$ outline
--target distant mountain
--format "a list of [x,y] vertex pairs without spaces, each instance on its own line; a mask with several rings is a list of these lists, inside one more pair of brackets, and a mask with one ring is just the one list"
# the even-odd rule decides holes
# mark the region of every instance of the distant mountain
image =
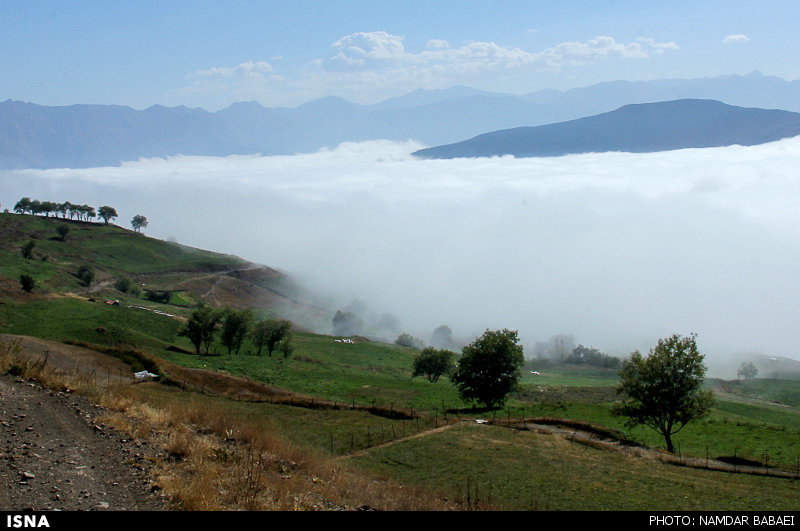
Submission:
[[119,164],[124,161],[177,155],[288,154],[316,151],[324,147],[332,148],[343,142],[382,139],[403,141],[413,140],[429,146],[453,143],[490,131],[556,123],[612,111],[623,105],[681,99],[715,99],[732,105],[781,109],[800,112],[800,81],[788,81],[754,72],[745,76],[737,75],[698,79],[678,79],[637,82],[618,81],[563,91],[546,90],[520,95],[488,92],[462,86],[441,90],[419,90],[372,105],[360,105],[335,97],[322,98],[293,108],[267,108],[256,102],[241,102],[216,112],[180,107],[154,106],[143,110],[111,105],[79,105],[52,107],[10,100],[0,103],[0,169],[26,168],[85,167]]
[[787,111],[736,107],[712,100],[685,99],[658,103],[626,105],[614,111],[593,116],[544,126],[515,128],[483,134],[463,142],[420,150],[413,154],[423,158],[486,157],[508,155],[519,157],[540,157],[592,152],[653,152],[689,148],[700,148],[735,145],[755,145],[800,135],[800,114]]

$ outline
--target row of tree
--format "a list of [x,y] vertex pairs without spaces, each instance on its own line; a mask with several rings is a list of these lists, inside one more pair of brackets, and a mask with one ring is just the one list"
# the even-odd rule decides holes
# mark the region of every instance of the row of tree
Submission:
[[[706,370],[703,355],[699,352],[694,334],[684,337],[676,334],[659,340],[646,357],[637,351],[621,364],[620,381],[617,391],[619,398],[612,411],[615,415],[627,417],[626,423],[631,427],[641,424],[653,429],[664,437],[668,452],[675,452],[672,437],[691,421],[706,416],[714,403],[713,391],[703,388]],[[459,358],[452,351],[425,348],[415,357],[413,376],[426,376],[433,384],[443,375],[448,375],[463,399],[480,403],[489,409],[503,404],[508,396],[518,386],[524,361],[523,348],[518,342],[517,331],[504,330],[498,331],[487,331],[472,343],[464,347]],[[572,353],[585,360],[595,358],[605,361],[599,352],[579,346],[581,350]],[[753,374],[753,367],[742,365],[749,375]]]
[[252,309],[238,310],[231,308],[215,309],[203,304],[195,311],[179,332],[179,336],[186,337],[194,345],[196,354],[200,355],[202,348],[207,356],[218,333],[220,339],[228,354],[239,354],[246,338],[249,338],[256,349],[256,353],[259,357],[265,349],[270,357],[276,351],[284,357],[290,356],[294,349],[291,333],[291,325],[288,321],[268,319],[256,321]]
[[[107,205],[101,206],[96,211],[94,207],[84,204],[74,204],[68,201],[60,203],[49,201],[32,200],[28,197],[23,197],[14,205],[14,211],[19,214],[27,214],[51,216],[70,220],[89,221],[99,216],[107,224],[119,216],[114,208]],[[147,227],[148,221],[144,215],[136,215],[130,222],[136,233]]]
[[524,362],[523,348],[519,343],[517,332],[504,329],[497,331],[486,330],[482,336],[463,348],[456,362],[456,354],[450,350],[426,347],[415,357],[412,376],[424,376],[432,383],[437,382],[441,376],[447,375],[456,386],[463,400],[479,402],[489,409],[503,404],[508,396],[517,386],[521,376],[520,370]]

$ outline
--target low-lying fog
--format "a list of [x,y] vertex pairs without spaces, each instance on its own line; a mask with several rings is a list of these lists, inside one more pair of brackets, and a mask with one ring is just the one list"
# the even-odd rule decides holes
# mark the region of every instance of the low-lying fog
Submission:
[[136,161],[114,168],[0,172],[3,208],[11,208],[20,197],[114,206],[120,215],[115,223],[127,227],[136,213],[149,218],[148,235],[238,256],[290,272],[307,285],[339,297],[331,310],[341,309],[357,297],[376,315],[389,311],[397,317],[400,330],[427,340],[436,326],[448,324],[457,339],[468,342],[487,328],[517,328],[527,348],[556,334],[573,334],[575,341],[616,355],[650,348],[660,336],[696,332],[701,350],[717,355],[750,351],[800,358],[800,137],[760,146],[685,150],[651,154],[606,153],[536,159],[493,158],[489,159],[417,160],[409,154],[422,146],[413,143],[375,142],[342,145],[336,149],[294,156],[181,157]]

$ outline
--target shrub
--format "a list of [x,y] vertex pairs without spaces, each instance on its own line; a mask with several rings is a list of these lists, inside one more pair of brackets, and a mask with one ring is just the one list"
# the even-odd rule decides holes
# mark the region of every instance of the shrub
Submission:
[[24,274],[20,276],[20,283],[24,291],[30,293],[33,289],[35,285],[35,280],[31,276]]
[[95,271],[90,266],[86,265],[82,265],[78,270],[76,274],[77,278],[83,282],[88,288],[94,280],[95,276]]

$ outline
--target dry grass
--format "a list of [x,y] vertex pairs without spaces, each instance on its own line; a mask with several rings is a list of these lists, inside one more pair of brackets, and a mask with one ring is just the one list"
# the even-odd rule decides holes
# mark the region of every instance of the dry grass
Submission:
[[162,407],[155,407],[147,402],[147,384],[134,389],[131,384],[99,385],[91,375],[70,373],[48,366],[46,355],[36,361],[21,355],[22,348],[19,340],[0,337],[0,373],[9,373],[36,380],[50,388],[67,389],[87,396],[106,410],[98,421],[158,449],[152,460],[152,478],[177,510],[352,510],[363,509],[388,510],[450,510],[467,508],[438,496],[364,474],[339,461],[302,449],[282,438],[276,430],[233,415],[222,406],[199,405],[188,401],[173,401]]

